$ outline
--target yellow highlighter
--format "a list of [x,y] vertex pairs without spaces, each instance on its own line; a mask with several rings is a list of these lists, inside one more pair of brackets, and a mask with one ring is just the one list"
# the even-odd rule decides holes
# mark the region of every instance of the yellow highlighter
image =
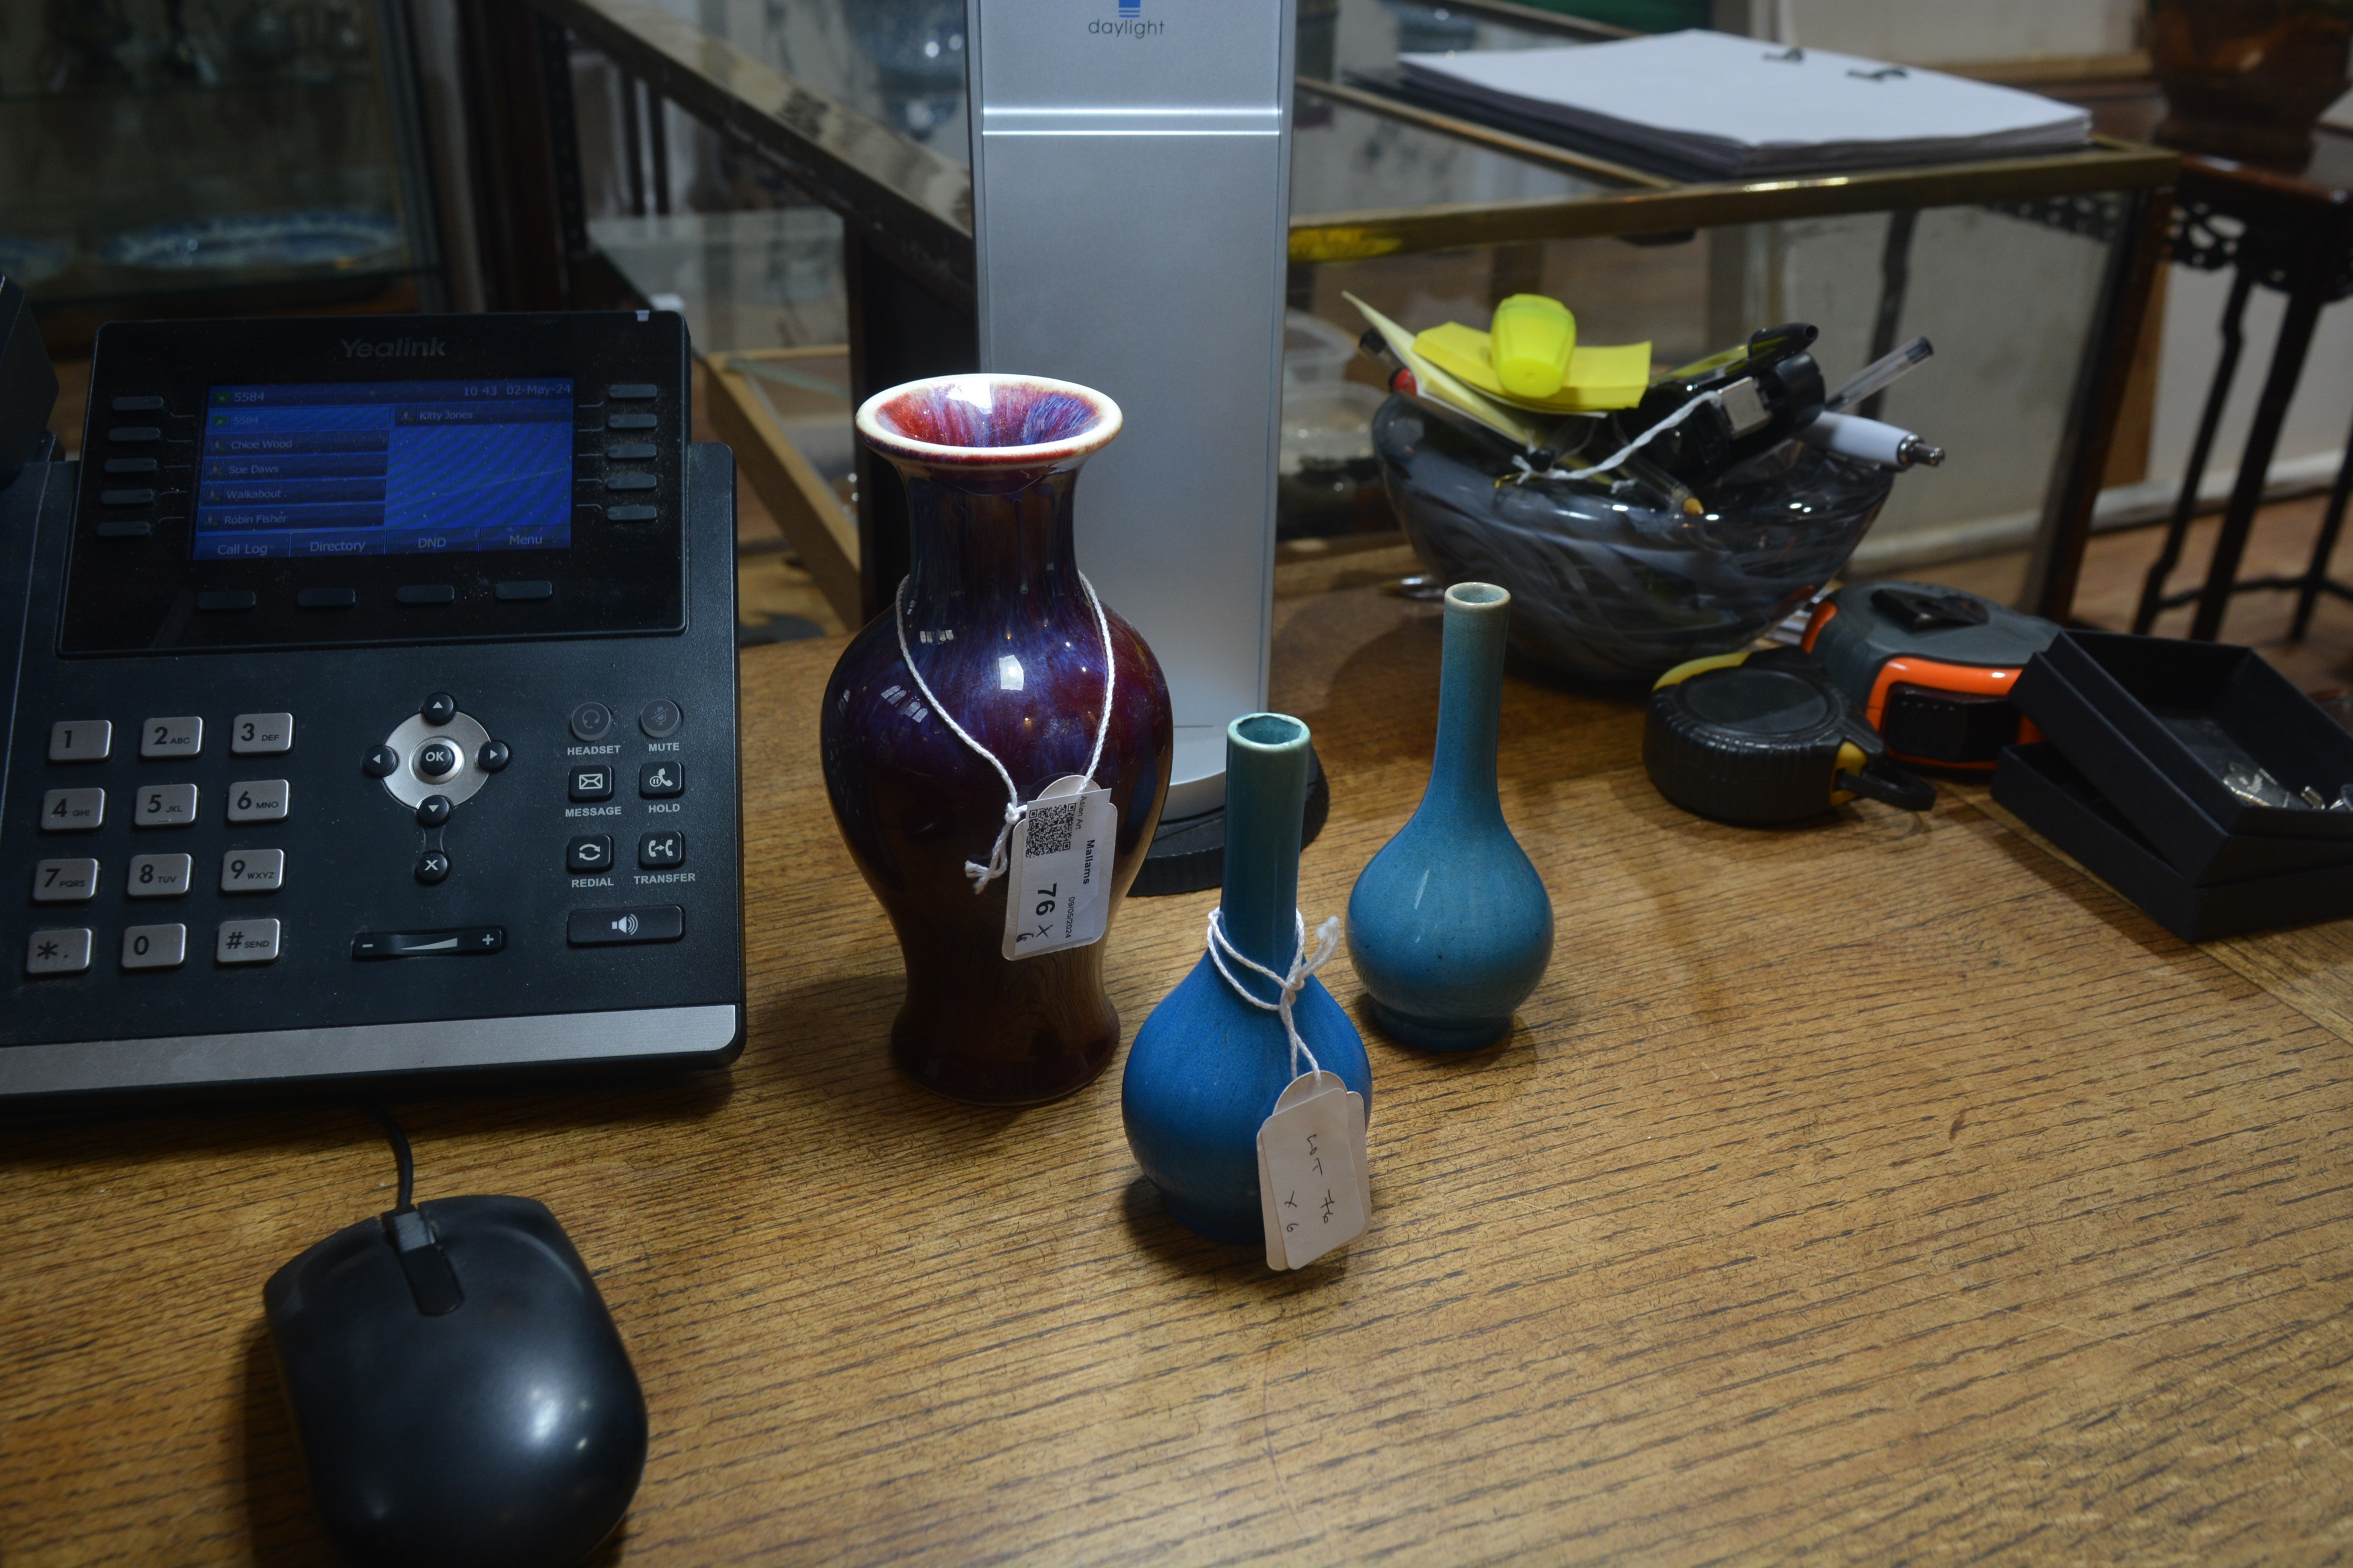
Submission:
[[1576,342],[1575,318],[1557,300],[1531,294],[1517,294],[1505,298],[1493,310],[1490,348],[1493,367],[1504,390],[1516,397],[1541,400],[1554,397],[1567,382]]

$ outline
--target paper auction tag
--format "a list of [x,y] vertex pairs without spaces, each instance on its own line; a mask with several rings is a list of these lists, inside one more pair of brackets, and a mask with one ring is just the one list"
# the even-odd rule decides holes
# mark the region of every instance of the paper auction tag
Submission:
[[1095,787],[1082,775],[1066,775],[1049,785],[1033,802],[1012,833],[1008,853],[1007,910],[1001,951],[1007,960],[1016,960],[1092,943],[1102,939],[1106,927],[1117,821],[1108,788]]
[[1368,1222],[1370,1201],[1364,1101],[1334,1073],[1314,1070],[1297,1077],[1282,1093],[1257,1137],[1258,1161],[1267,1262],[1274,1269],[1299,1268],[1361,1235]]

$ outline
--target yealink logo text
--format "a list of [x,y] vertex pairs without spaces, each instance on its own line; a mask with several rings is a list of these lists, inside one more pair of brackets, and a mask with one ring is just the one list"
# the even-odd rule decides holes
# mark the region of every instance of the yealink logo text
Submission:
[[445,340],[438,338],[422,339],[405,337],[384,341],[340,340],[344,357],[446,357],[448,351]]

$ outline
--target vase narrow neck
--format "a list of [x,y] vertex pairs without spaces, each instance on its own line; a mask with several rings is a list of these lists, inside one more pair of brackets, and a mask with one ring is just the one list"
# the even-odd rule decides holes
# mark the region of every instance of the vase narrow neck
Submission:
[[[1287,973],[1298,952],[1298,868],[1309,766],[1309,739],[1304,726],[1293,720],[1269,715],[1237,720],[1237,727],[1287,728],[1297,739],[1275,744],[1243,744],[1229,737],[1221,919],[1227,939],[1241,955],[1278,974]],[[1234,976],[1263,1001],[1275,1001],[1280,987],[1237,967]]]
[[1018,615],[1042,616],[1083,602],[1075,564],[1072,497],[1077,472],[1074,468],[1028,476],[999,476],[990,489],[975,489],[923,469],[903,468],[909,502],[912,557],[908,599],[910,613],[925,624],[997,619]]
[[1463,605],[1450,597],[1445,608],[1438,730],[1431,773],[1423,805],[1457,815],[1501,818],[1497,770],[1501,697],[1508,619],[1508,598],[1487,604]]

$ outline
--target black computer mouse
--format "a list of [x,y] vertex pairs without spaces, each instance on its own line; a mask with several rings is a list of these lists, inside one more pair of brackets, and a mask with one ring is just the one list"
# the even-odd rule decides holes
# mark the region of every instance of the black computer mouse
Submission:
[[621,1519],[640,1479],[649,1445],[647,1408],[631,1363],[587,1268],[550,1211],[539,1202],[514,1196],[461,1196],[403,1207],[340,1230],[282,1266],[264,1288],[269,1333],[317,1506],[332,1541],[357,1563],[522,1568],[574,1564],[594,1550]]

